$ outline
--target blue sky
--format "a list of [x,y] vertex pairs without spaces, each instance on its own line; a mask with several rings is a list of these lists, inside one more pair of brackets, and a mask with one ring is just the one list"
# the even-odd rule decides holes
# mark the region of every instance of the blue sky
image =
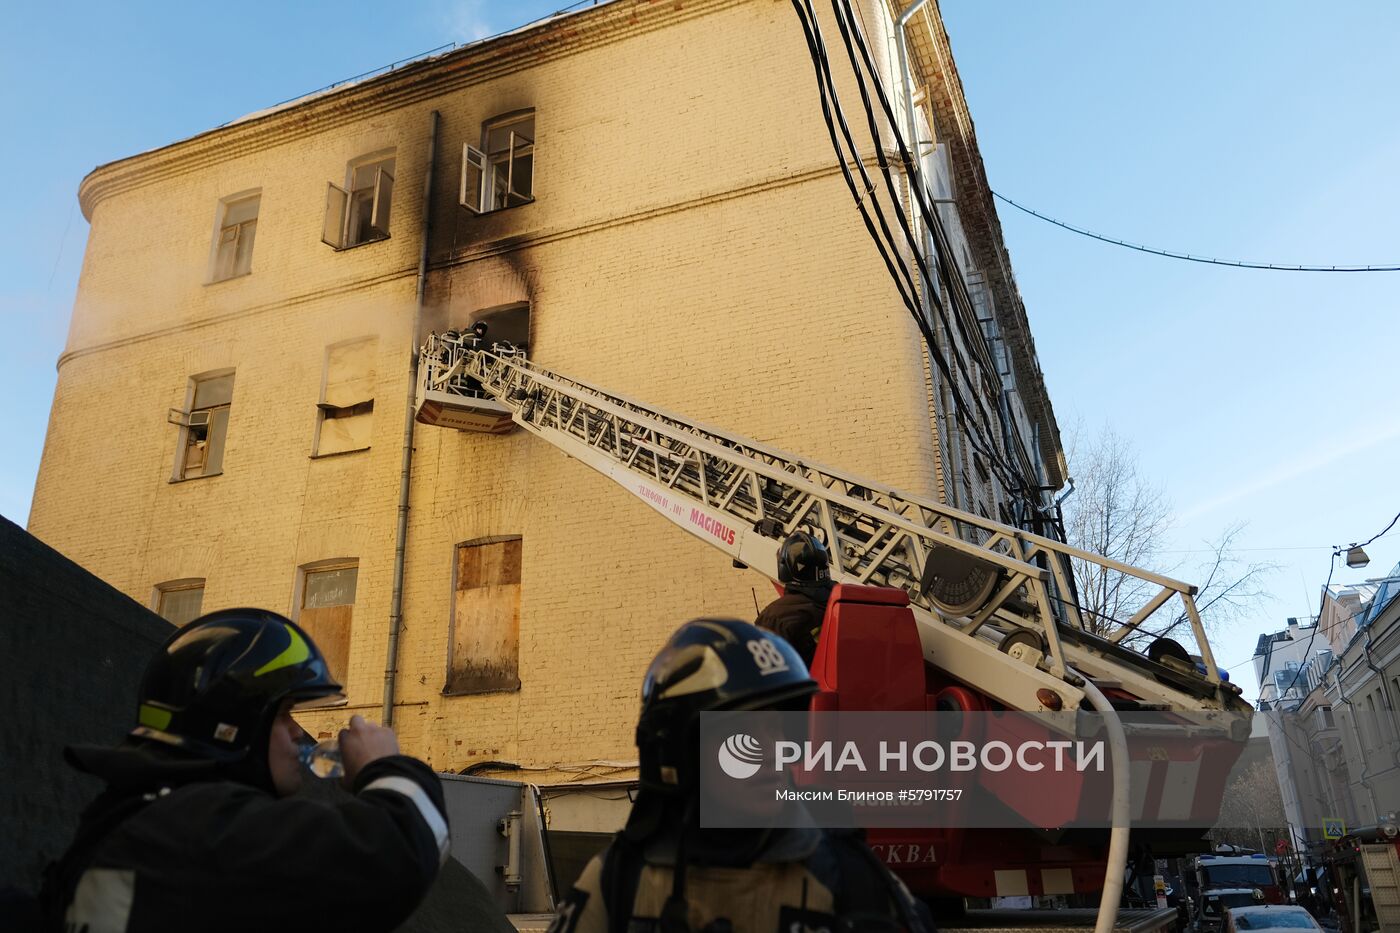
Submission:
[[[1400,5],[1372,1],[1326,6],[1282,0],[1173,4],[946,0],[943,9],[993,188],[1046,213],[1123,238],[1199,254],[1300,263],[1400,262],[1394,219],[1400,215],[1400,59],[1394,53]],[[1223,665],[1246,661],[1259,633],[1315,610],[1331,546],[1371,536],[1399,510],[1400,408],[1395,402],[1393,352],[1400,342],[1399,274],[1331,275],[1241,271],[1171,261],[1085,240],[1003,207],[1002,222],[1055,406],[1064,427],[1109,425],[1136,444],[1145,472],[1162,483],[1177,512],[1168,570],[1190,579],[1195,550],[1233,521],[1247,521],[1241,556],[1281,564],[1267,581],[1273,598],[1214,641]],[[553,11],[562,2],[493,4],[439,0],[357,10],[329,2],[255,3],[201,7],[175,3],[23,5],[9,12],[0,43],[0,123],[14,132],[0,256],[0,515],[25,522],[88,228],[76,205],[77,184],[98,164],[168,143],[302,93],[447,43],[480,38]],[[1368,571],[1338,571],[1334,582],[1355,582],[1400,561],[1400,531],[1373,544]],[[1247,664],[1234,675],[1256,696]]]

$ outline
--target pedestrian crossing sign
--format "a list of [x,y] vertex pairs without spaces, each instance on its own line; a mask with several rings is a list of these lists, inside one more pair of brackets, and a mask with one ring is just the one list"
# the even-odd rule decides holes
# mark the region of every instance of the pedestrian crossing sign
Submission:
[[1343,820],[1335,818],[1324,818],[1323,830],[1323,834],[1326,839],[1342,839],[1346,834],[1346,827]]

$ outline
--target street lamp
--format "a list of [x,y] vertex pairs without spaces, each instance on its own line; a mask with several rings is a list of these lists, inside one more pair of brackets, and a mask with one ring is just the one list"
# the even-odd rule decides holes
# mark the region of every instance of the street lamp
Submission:
[[1353,545],[1346,551],[1346,563],[1349,568],[1354,569],[1360,569],[1365,567],[1369,564],[1370,560],[1368,556],[1362,547],[1358,545]]

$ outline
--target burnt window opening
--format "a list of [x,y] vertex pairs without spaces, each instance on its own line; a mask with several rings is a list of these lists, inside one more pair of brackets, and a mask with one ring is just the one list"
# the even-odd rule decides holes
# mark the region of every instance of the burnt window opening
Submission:
[[173,480],[177,481],[221,474],[225,443],[227,437],[234,377],[233,372],[214,376],[198,377],[192,380],[192,392],[189,410],[171,409],[167,421],[182,428]]
[[478,312],[472,319],[472,324],[483,323],[487,326],[486,341],[488,345],[500,342],[508,343],[522,350],[528,351],[530,336],[530,307],[527,303]]
[[488,120],[482,125],[481,149],[464,144],[459,203],[474,214],[481,214],[529,203],[534,200],[535,113],[531,110],[508,114]]
[[355,160],[347,165],[345,189],[329,182],[322,241],[338,250],[388,238],[394,181],[395,157],[380,154]]

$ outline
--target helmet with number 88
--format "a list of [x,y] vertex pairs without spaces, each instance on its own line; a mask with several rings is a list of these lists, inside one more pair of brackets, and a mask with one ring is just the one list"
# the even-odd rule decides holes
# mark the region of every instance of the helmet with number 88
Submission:
[[636,732],[642,788],[671,794],[695,792],[698,780],[699,726],[701,712],[773,709],[803,709],[817,686],[797,652],[783,638],[740,620],[700,618],[681,625],[653,660],[644,678],[641,713]]

